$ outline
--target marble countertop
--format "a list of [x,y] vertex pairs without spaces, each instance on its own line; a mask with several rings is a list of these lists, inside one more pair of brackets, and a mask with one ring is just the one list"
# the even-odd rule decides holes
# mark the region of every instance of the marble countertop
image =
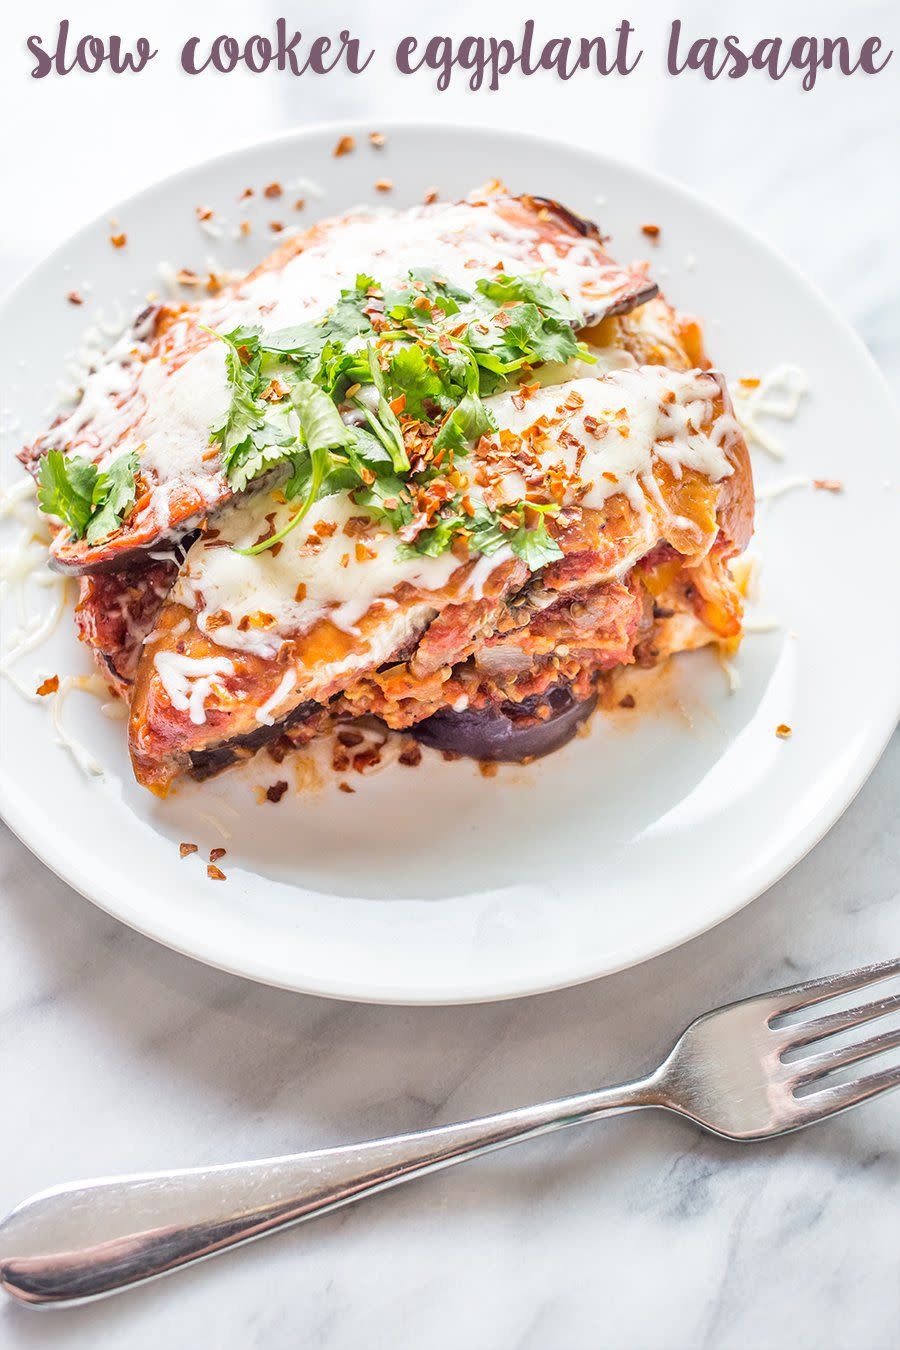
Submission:
[[[58,881],[0,826],[0,1071],[6,1090],[0,1130],[0,1210],[53,1181],[112,1172],[263,1156],[439,1123],[610,1082],[650,1066],[694,1013],[731,998],[898,952],[900,738],[896,737],[866,787],[826,840],[766,895],[711,933],[642,967],[581,988],[518,1002],[456,1009],[365,1008],[272,991],[194,964],[121,927]],[[657,1350],[822,1350],[895,1350],[900,1343],[897,1219],[900,1099],[892,1096],[796,1137],[741,1149],[703,1136],[680,1121],[648,1113],[567,1131],[467,1165],[97,1306],[42,1314],[0,1305],[0,1344],[4,1348],[210,1346],[223,1350],[281,1347],[384,1350],[547,1350],[602,1346]],[[808,97],[786,85],[669,83],[648,74],[600,90],[513,85],[487,100],[458,93],[429,101],[429,116],[496,121],[592,140],[590,117],[620,125],[619,152],[678,176],[754,227],[821,284],[860,332],[900,393],[900,269],[896,254],[898,101],[896,79],[834,82]],[[7,285],[77,223],[151,178],[248,136],[324,117],[401,115],[410,95],[394,76],[309,86],[260,81],[206,87],[208,117],[198,118],[199,89],[173,75],[162,137],[142,116],[135,84],[114,90],[124,109],[96,144],[103,86],[26,81],[18,21],[5,18],[0,46],[0,115],[20,128],[0,165],[31,206],[2,225],[0,285]],[[796,19],[797,30],[898,33],[888,2],[846,7],[828,0]],[[41,171],[50,135],[79,165],[62,219]],[[278,11],[262,1],[217,6],[216,31],[251,31]],[[722,4],[697,27],[726,33],[741,25],[743,6]],[[185,30],[177,4],[155,5],[154,38]],[[89,0],[78,21],[109,32],[115,6]],[[396,0],[391,34],[422,29],[411,0]],[[479,31],[476,5],[456,5],[453,31]],[[756,8],[755,32],[785,29],[770,2]],[[591,9],[583,4],[565,31],[592,31]],[[116,153],[137,128],[147,155]],[[359,30],[372,21],[361,4],[346,5]],[[650,30],[665,8],[651,3],[641,23]]]

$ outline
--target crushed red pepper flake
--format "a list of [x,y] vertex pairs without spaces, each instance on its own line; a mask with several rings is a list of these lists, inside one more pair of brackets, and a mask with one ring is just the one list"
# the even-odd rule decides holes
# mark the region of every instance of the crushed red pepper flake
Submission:
[[386,144],[386,137],[380,132],[373,131],[369,133],[369,141],[373,148],[380,149]]
[[788,739],[792,734],[792,728],[787,724],[783,723],[776,726],[776,736],[781,739]]
[[269,222],[269,228],[272,233],[282,233],[285,227],[283,222],[274,220]]
[[293,204],[293,209],[297,211],[301,211],[305,208],[306,202],[304,198],[297,198]]
[[266,789],[266,799],[273,804],[279,803],[286,792],[288,788],[288,783],[284,780],[280,780]]
[[126,245],[127,241],[126,233],[122,232],[110,236],[110,242],[114,248],[121,249]]
[[240,221],[238,227],[240,235],[245,237],[250,235],[252,228],[251,222],[245,219]]
[[375,184],[375,188],[377,192],[386,193],[392,191],[394,185],[392,179],[385,178],[376,180]]
[[354,151],[356,147],[355,137],[349,135],[345,135],[338,140],[333,152],[334,157],[342,157]]
[[642,231],[649,239],[656,240],[659,238],[661,231],[660,227],[655,224],[649,223],[641,226]]
[[227,850],[223,847],[216,847],[211,849],[209,855],[209,861],[212,863],[218,862],[222,857],[226,856]]
[[813,487],[816,489],[836,493],[841,493],[844,486],[842,480],[834,479],[813,479]]
[[69,303],[76,306],[81,306],[84,302],[83,298],[77,290],[72,290],[67,293],[66,298]]
[[226,874],[217,866],[211,863],[207,867],[207,875],[209,879],[216,880],[226,880]]
[[36,690],[37,695],[44,696],[54,693],[58,691],[60,681],[58,675],[54,674],[43,680]]
[[430,188],[426,190],[423,198],[424,204],[428,205],[436,202],[439,194],[437,188]]
[[341,781],[338,785],[340,791],[349,794],[355,793],[355,789],[350,784],[345,781]]
[[209,221],[213,216],[213,211],[211,208],[204,206],[197,206],[195,209],[195,213],[198,221]]
[[268,184],[263,190],[263,196],[270,199],[281,197],[283,190],[281,184],[275,181]]
[[179,844],[179,852],[182,859],[199,851],[197,843],[183,842]]
[[254,188],[247,186],[243,190],[237,200],[242,201],[254,196]]

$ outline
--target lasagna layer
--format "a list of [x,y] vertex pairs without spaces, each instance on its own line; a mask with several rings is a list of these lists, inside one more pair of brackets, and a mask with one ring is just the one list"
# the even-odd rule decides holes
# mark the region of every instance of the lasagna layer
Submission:
[[752,486],[746,448],[731,411],[723,378],[713,371],[642,366],[542,387],[537,383],[487,400],[498,430],[482,437],[455,470],[465,473],[474,504],[500,513],[521,503],[543,503],[554,555],[550,561],[519,557],[501,535],[491,551],[472,556],[455,547],[434,557],[398,548],[399,539],[341,492],[318,500],[298,530],[264,553],[245,552],[277,530],[290,511],[273,491],[263,491],[219,514],[215,527],[194,543],[140,658],[131,707],[130,747],[138,781],[162,793],[179,773],[197,771],[230,745],[256,745],[286,724],[320,716],[320,709],[378,712],[390,725],[410,725],[441,707],[500,698],[522,702],[566,680],[588,684],[603,670],[630,659],[652,635],[653,590],[681,589],[685,604],[716,637],[740,632],[740,603],[727,577],[727,559],[746,544],[752,525]]

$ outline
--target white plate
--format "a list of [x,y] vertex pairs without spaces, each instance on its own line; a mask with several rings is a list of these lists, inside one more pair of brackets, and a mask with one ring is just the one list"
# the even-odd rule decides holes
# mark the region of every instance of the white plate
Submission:
[[[794,426],[776,429],[788,452],[783,466],[754,457],[762,482],[798,475],[844,480],[842,495],[800,488],[768,506],[753,550],[763,558],[760,608],[779,621],[776,630],[748,637],[736,662],[741,686],[734,693],[710,654],[681,657],[671,672],[638,689],[639,709],[594,719],[590,735],[542,763],[484,779],[472,763],[432,760],[415,770],[395,766],[343,793],[332,786],[259,806],[251,786],[294,775],[266,761],[160,803],[133,784],[122,724],[105,719],[95,699],[73,693],[63,717],[107,771],[90,780],[55,740],[46,704],[28,704],[7,683],[2,690],[2,812],[13,829],[46,864],[85,895],[137,929],[202,960],[269,983],[332,996],[388,1002],[446,1003],[528,994],[588,979],[649,958],[721,921],[777,879],[819,839],[848,804],[874,765],[897,718],[899,661],[896,601],[898,419],[882,380],[860,343],[818,293],[746,231],[671,183],[600,155],[493,130],[396,126],[382,152],[369,147],[365,129],[321,127],[241,150],[158,185],[115,209],[129,246],[113,250],[107,218],[84,230],[32,274],[6,303],[0,324],[7,401],[29,435],[41,426],[51,386],[91,313],[65,303],[65,293],[90,283],[89,304],[133,309],[158,282],[160,259],[203,271],[210,252],[224,265],[247,267],[270,248],[269,220],[304,221],[372,199],[375,179],[394,179],[393,202],[417,202],[432,183],[452,197],[495,175],[600,219],[621,259],[650,255],[672,300],[704,316],[713,357],[733,377],[758,373],[784,360],[807,370],[812,392]],[[22,680],[89,669],[67,615],[52,639],[15,668]],[[258,226],[249,239],[208,239],[197,226],[196,206],[207,205],[232,226],[245,214]],[[180,861],[180,840],[227,847],[225,884],[206,880],[205,853]],[[304,177],[322,185],[320,200],[306,184],[275,200],[236,201],[242,188]],[[338,134],[357,129],[357,152],[334,159]],[[662,242],[652,249],[639,229],[648,220],[662,226]],[[4,477],[21,434],[5,436]],[[782,721],[794,727],[789,741],[774,735]],[[302,217],[291,208],[297,196],[308,199]]]

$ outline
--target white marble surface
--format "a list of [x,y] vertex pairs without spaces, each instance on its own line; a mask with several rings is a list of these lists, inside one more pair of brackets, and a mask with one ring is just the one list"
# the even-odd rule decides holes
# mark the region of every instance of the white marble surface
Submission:
[[[340,1005],[267,990],[195,965],[118,926],[56,880],[5,831],[0,837],[0,1078],[5,1088],[0,1137],[0,1210],[51,1181],[111,1171],[235,1159],[428,1125],[601,1083],[649,1065],[690,1015],[721,1000],[898,951],[900,744],[897,738],[846,817],[795,871],[735,919],[678,951],[604,982],[528,1001],[470,1009],[392,1010]],[[520,1147],[269,1241],[101,1306],[40,1315],[6,1304],[0,1308],[0,1346],[7,1347],[310,1347],[412,1350],[584,1347],[895,1350],[900,1343],[900,1099],[893,1097],[790,1140],[737,1150],[665,1117],[621,1118]],[[751,223],[831,293],[900,391],[898,107],[896,70],[873,80],[825,82],[813,95],[752,82],[714,86],[662,80],[649,64],[630,81],[601,86],[512,85],[497,96],[448,95],[424,99],[430,116],[498,121],[591,139],[613,125],[620,153],[673,173]],[[26,21],[7,10],[0,24],[0,120],[18,131],[3,144],[0,170],[25,207],[3,214],[0,283],[6,285],[80,221],[157,175],[251,135],[329,116],[382,117],[411,108],[408,86],[387,74],[307,85],[247,79],[197,85],[164,69],[153,74],[158,134],[152,135],[146,83],[30,82],[24,74]],[[826,4],[754,5],[696,3],[690,17],[698,32],[880,32],[900,48],[896,8],[888,3]],[[388,19],[349,3],[340,17],[381,42],[438,24],[407,0],[395,0]],[[262,2],[195,7],[198,31],[251,31],[280,11]],[[165,2],[143,17],[144,29],[170,51],[187,26],[184,7]],[[84,28],[124,30],[121,7],[90,0],[78,8]],[[656,2],[640,10],[648,50],[669,13]],[[28,9],[27,32],[55,25],[60,12],[42,0]],[[479,6],[454,4],[451,30],[478,31]],[[566,14],[566,32],[591,31],[593,8],[578,4]],[[54,158],[78,168],[61,207]],[[495,33],[521,13],[505,0],[492,10]],[[309,6],[297,25],[325,27]]]

